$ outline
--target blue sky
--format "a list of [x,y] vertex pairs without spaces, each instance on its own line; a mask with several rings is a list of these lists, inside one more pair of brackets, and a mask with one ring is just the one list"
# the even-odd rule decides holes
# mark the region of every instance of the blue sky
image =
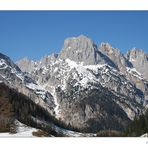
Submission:
[[15,61],[26,56],[30,58],[35,60],[39,59],[43,56],[53,53],[57,53],[61,50],[65,38],[70,37],[77,36],[83,34],[89,37],[98,45],[102,42],[108,42],[114,47],[118,47],[124,54],[129,48],[136,47],[142,49],[147,53],[148,51],[148,11],[0,11],[0,52],[1,52],[7,55]]

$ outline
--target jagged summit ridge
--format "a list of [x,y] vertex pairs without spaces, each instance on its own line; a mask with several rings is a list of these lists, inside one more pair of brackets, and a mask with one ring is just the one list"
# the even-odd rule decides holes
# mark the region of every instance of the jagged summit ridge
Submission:
[[29,59],[28,57],[24,57],[21,61],[17,61],[16,63],[20,68],[21,66],[21,70],[24,72],[29,71],[27,72],[31,72],[31,71],[35,66],[35,62],[34,61]]
[[68,38],[64,41],[64,45],[61,51],[59,56],[61,59],[65,59],[69,58],[70,60],[78,62],[82,62],[89,65],[90,64],[96,64],[95,57],[94,59],[95,53],[95,52],[97,49],[97,47],[92,40],[83,35],[80,35],[80,36],[73,38]]
[[[50,69],[50,73],[51,71],[50,78],[52,74],[53,73],[57,71],[59,67],[57,66],[61,65],[61,66],[65,65],[67,59],[68,59],[84,66],[87,65],[95,65],[106,64],[114,68],[119,72],[125,76],[130,81],[135,84],[138,89],[142,90],[143,93],[147,95],[148,91],[147,89],[148,87],[147,82],[144,81],[147,80],[147,72],[148,70],[146,69],[139,68],[129,60],[128,56],[123,55],[118,48],[116,48],[112,47],[109,43],[106,43],[102,42],[97,48],[97,45],[89,38],[83,35],[79,35],[81,36],[68,38],[64,41],[64,45],[61,51],[58,55],[51,55],[43,57],[41,60],[37,61],[34,62],[34,67],[28,68],[30,69],[25,71],[30,72],[41,76],[34,76],[38,81],[42,83],[44,80],[46,76],[47,80],[49,76],[48,73]],[[25,67],[30,67],[31,64],[27,65],[25,63],[21,65],[22,61],[20,59],[20,63],[18,60],[17,65],[23,69]],[[146,62],[146,57],[145,60]]]
[[139,49],[134,48],[130,50],[126,53],[125,57],[126,56],[127,58],[133,65],[137,70],[138,71],[142,74],[144,78],[148,81],[148,69],[147,71],[148,65],[148,54],[144,53],[144,52],[143,50],[139,50]]
[[132,65],[124,56],[120,51],[118,48],[114,48],[108,43],[101,43],[101,44],[98,48],[98,50],[102,52],[104,54],[112,61],[113,61],[113,62],[120,71],[124,72],[126,69],[126,67],[133,67]]
[[112,65],[113,67],[113,64],[106,56],[102,54],[98,51],[97,46],[91,39],[83,35],[80,35],[80,36],[73,38],[68,38],[64,41],[64,45],[59,55],[59,58],[63,59],[67,59],[67,58],[71,60],[76,62],[83,63],[85,65],[95,65],[99,63],[99,64],[103,64],[107,63]]
[[[88,130],[92,130],[97,131],[97,128],[91,129],[95,125],[101,129],[105,128],[112,129],[123,130],[132,119],[136,116],[143,112],[144,108],[143,103],[146,96],[148,85],[141,74],[125,56],[121,53],[119,49],[113,47],[107,43],[103,43],[98,47],[92,40],[85,36],[82,35],[80,36],[66,39],[63,47],[61,51],[58,55],[48,55],[44,57],[37,61],[33,61],[34,66],[29,69],[24,71],[30,73],[28,74],[36,83],[38,85],[49,92],[53,96],[50,103],[54,108],[56,118],[62,120],[67,124],[77,128],[86,128],[88,132]],[[22,64],[25,68],[29,62],[23,65],[23,61]],[[22,69],[18,62],[19,67]],[[30,89],[32,86],[30,84]]]
[[0,54],[0,66],[4,67],[3,66],[5,65],[6,67],[7,65],[11,66],[11,67],[16,69],[16,70],[20,72],[21,71],[19,67],[11,61],[11,59],[7,56],[1,53]]

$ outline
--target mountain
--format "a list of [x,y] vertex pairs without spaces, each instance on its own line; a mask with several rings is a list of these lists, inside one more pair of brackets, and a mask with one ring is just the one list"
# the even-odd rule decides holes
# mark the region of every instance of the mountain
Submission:
[[148,81],[148,69],[147,71],[148,63],[148,54],[144,53],[144,51],[134,48],[130,50],[126,53],[127,60],[128,59],[130,61],[137,70],[138,71],[141,73],[144,78]]
[[[134,84],[135,82],[136,87],[142,90],[145,96],[145,100],[147,101],[148,99],[148,69],[147,71],[148,63],[148,54],[144,53],[144,51],[134,48],[130,50],[126,53],[125,57],[130,61],[128,62],[131,62],[133,66],[133,68],[132,69],[128,69],[128,73],[130,73],[129,79],[131,79],[131,82],[132,80]],[[131,77],[131,73],[133,76],[135,77]]]
[[[121,53],[119,49],[115,48],[113,48],[110,44],[106,43],[101,43],[101,44],[98,48],[99,52],[100,51],[108,57],[116,66],[119,72],[124,74],[124,76],[134,84],[139,89],[144,93],[146,101],[148,97],[148,80],[147,78],[148,70],[145,68],[148,67],[147,57],[148,57],[144,52],[137,49],[138,50],[134,49],[132,50],[127,52],[127,53],[125,56]],[[137,53],[137,61],[133,56],[134,52]]]
[[71,60],[76,62],[83,63],[85,65],[90,65],[103,64],[107,63],[112,66],[115,66],[112,61],[100,52],[97,50],[97,46],[92,40],[87,37],[83,35],[79,35],[81,36],[71,38],[67,38],[64,42],[64,45],[59,55],[59,58],[63,59],[67,59],[67,58]]
[[26,71],[30,73],[31,72],[33,71],[31,71],[35,66],[35,62],[31,60],[26,57],[22,58],[24,59],[20,59],[22,60],[17,63],[16,63],[20,68],[21,66],[21,69],[24,73]]
[[[30,99],[41,106],[46,109],[46,108],[48,109],[49,107],[46,106],[50,106],[50,108],[54,108],[51,102],[53,101],[53,97],[52,96],[48,91],[44,89],[40,86],[30,77],[29,77],[21,71],[19,67],[12,62],[10,58],[2,54],[0,54],[0,80],[6,84],[8,86],[17,90],[17,91],[22,93],[29,97],[30,97]],[[50,109],[49,111],[52,115],[54,113],[50,112],[54,109]]]
[[101,43],[101,44],[98,48],[99,52],[100,51],[105,55],[115,64],[119,71],[120,70],[122,72],[126,71],[126,67],[130,67],[129,68],[133,67],[131,63],[126,59],[122,53],[120,53],[120,50],[116,48],[114,48],[108,43]]
[[[108,43],[102,43],[99,47],[90,39],[83,35],[77,36],[79,37],[68,38],[64,41],[64,45],[60,53],[57,55],[46,56],[40,60],[33,63],[38,63],[36,67],[33,68],[31,74],[35,81],[42,86],[51,93],[54,97],[56,101],[56,110],[55,108],[56,118],[57,118],[76,128],[81,129],[88,131],[96,131],[100,129],[110,129],[123,130],[130,121],[141,112],[143,111],[143,104],[145,96],[144,91],[136,87],[135,83],[130,80],[128,74],[134,77],[128,70],[133,70],[133,65],[124,55],[120,53],[119,49],[112,48]],[[16,62],[19,66],[20,61]],[[111,124],[114,122],[116,125]]]
[[[64,46],[59,54],[45,55],[41,60],[35,61],[25,58],[19,61],[17,61],[15,65],[6,55],[1,54],[0,59],[0,82],[3,83],[11,89],[14,89],[18,93],[25,95],[27,99],[28,112],[35,123],[38,123],[35,128],[41,128],[47,131],[47,126],[53,133],[53,130],[57,134],[61,133],[66,136],[95,136],[92,134],[83,134],[86,133],[95,133],[102,130],[109,130],[124,131],[125,129],[134,118],[142,114],[147,106],[148,82],[136,68],[133,63],[116,48],[113,48],[109,43],[102,43],[98,46],[90,39],[83,35],[77,37],[67,38],[64,42]],[[31,100],[33,107],[29,108]],[[22,107],[21,113],[23,113],[23,109]],[[24,122],[23,118],[20,122]],[[40,125],[44,125],[45,129]],[[75,130],[72,132],[68,130]],[[18,115],[22,117],[22,114]],[[19,104],[21,107],[21,102]]]

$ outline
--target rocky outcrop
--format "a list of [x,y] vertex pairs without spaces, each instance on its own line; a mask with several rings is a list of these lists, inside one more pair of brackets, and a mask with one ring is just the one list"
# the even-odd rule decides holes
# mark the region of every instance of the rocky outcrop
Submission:
[[22,59],[21,60],[16,62],[16,64],[20,67],[22,68],[20,69],[24,72],[25,72],[27,71],[28,73],[32,72],[35,66],[35,64],[33,60],[31,60],[26,57]]
[[[133,56],[133,51],[129,51],[125,57],[122,53],[121,53],[119,49],[115,48],[113,48],[110,44],[106,43],[101,43],[101,44],[98,48],[98,50],[102,52],[104,54],[111,60],[112,60],[114,64],[115,64],[118,69],[119,72],[123,73],[126,78],[134,84],[135,84],[138,89],[139,89],[144,93],[145,97],[146,98],[147,98],[148,92],[148,83],[146,78],[147,76],[146,68],[145,70],[146,64],[143,65],[141,61],[140,63],[140,59],[142,60],[144,56],[144,52],[137,52],[137,57],[141,57],[137,59],[139,59],[139,62],[138,60],[136,65],[135,62],[135,60]],[[143,63],[146,63],[146,58],[145,56],[145,62]],[[143,67],[139,69],[138,67]],[[130,58],[130,54],[131,52],[131,56]],[[142,53],[142,57],[141,55]],[[144,72],[144,76],[143,74]]]
[[148,54],[144,53],[144,51],[136,49],[137,48],[133,48],[133,49],[128,51],[126,55],[127,58],[133,65],[137,70],[137,71],[141,73],[144,79],[145,78],[148,82],[148,69],[147,71],[148,63]]
[[80,35],[80,36],[72,38],[69,38],[64,41],[64,46],[61,51],[59,55],[59,58],[63,59],[67,59],[67,58],[78,63],[81,63],[85,65],[90,65],[103,64],[107,63],[113,66],[114,66],[113,62],[108,58],[100,52],[98,50],[96,45],[92,40],[87,37],[83,35]]
[[116,48],[114,48],[108,43],[101,43],[101,44],[98,48],[99,52],[100,51],[108,57],[116,66],[120,71],[124,73],[126,71],[126,67],[133,67],[131,63],[126,59],[122,53],[120,53],[120,50]]

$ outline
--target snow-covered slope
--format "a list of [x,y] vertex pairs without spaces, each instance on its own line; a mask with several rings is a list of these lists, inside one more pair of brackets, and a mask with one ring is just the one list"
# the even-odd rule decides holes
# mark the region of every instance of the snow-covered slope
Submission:
[[[85,92],[89,94],[95,90],[100,91],[100,89],[104,89],[104,98],[107,90],[113,98],[117,98],[113,101],[115,101],[117,105],[121,108],[131,121],[137,115],[142,112],[141,103],[142,105],[143,99],[142,93],[128,80],[116,69],[107,64],[88,65],[84,65],[83,62],[76,62],[71,60],[67,58],[66,60],[59,58],[46,64],[46,70],[44,70],[44,67],[38,68],[36,67],[32,74],[36,81],[45,89],[49,91],[52,95],[54,99],[55,108],[54,109],[55,114],[58,119],[68,122],[74,122],[74,120],[81,120],[79,119],[68,119],[65,114],[68,114],[65,110],[69,111],[69,114],[71,109],[67,106],[77,103],[75,101]],[[96,118],[96,115],[91,115],[92,117]],[[90,116],[90,112],[89,114],[85,111],[88,115],[86,116]],[[91,110],[89,106],[87,110]],[[83,120],[88,120],[86,117]],[[81,121],[85,126],[84,121]],[[100,88],[100,86],[103,87],[104,88]],[[83,94],[82,98],[85,96]],[[87,108],[87,104],[86,106],[85,108]],[[44,71],[44,73],[41,72]]]
[[[46,90],[42,87],[37,84],[33,79],[21,71],[18,66],[15,65],[10,59],[10,58],[0,53],[0,81],[1,81],[10,87],[15,89],[19,92],[23,93],[24,95],[29,96],[32,101],[46,109],[51,113],[53,112],[54,104],[53,100],[53,96]],[[50,110],[49,108],[50,105]]]
[[22,137],[37,137],[32,134],[33,132],[37,132],[39,129],[34,128],[27,126],[24,124],[16,120],[15,123],[17,130],[16,128],[16,133],[0,133],[0,137],[6,137],[4,138],[11,137],[19,137],[17,138]]
[[141,136],[142,137],[148,137],[148,133],[146,133]]
[[139,79],[141,79],[142,81],[143,77],[142,74],[138,72],[135,68],[131,68],[127,67],[127,72],[131,74]]
[[126,56],[127,58],[132,64],[135,69],[142,74],[144,79],[148,81],[148,68],[147,70],[148,64],[148,54],[146,53],[143,52],[145,51],[135,48],[134,48],[130,50],[126,53],[125,57]]

